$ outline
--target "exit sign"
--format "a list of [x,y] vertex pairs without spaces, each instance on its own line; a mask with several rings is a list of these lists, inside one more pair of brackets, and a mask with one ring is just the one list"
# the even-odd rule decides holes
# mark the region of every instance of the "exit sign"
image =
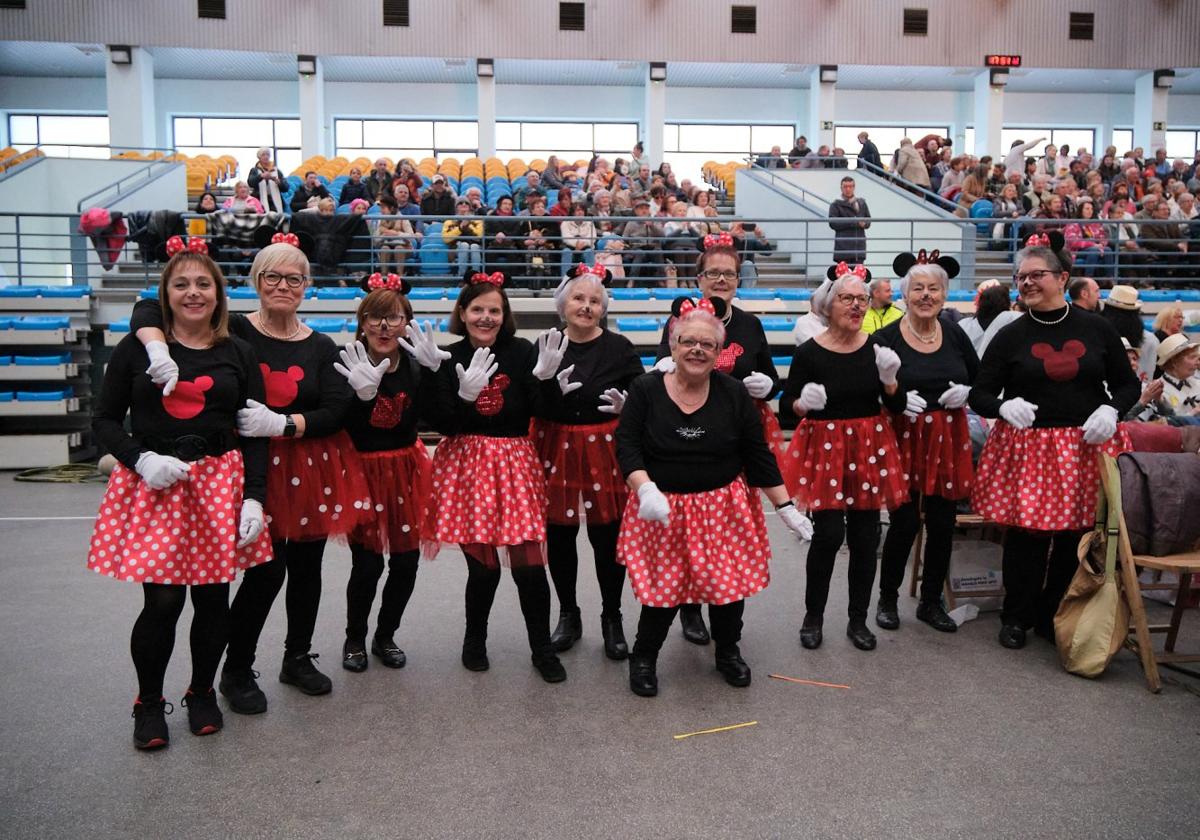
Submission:
[[1019,55],[1004,55],[996,54],[994,55],[985,55],[985,66],[990,67],[1020,67],[1022,63],[1022,57]]

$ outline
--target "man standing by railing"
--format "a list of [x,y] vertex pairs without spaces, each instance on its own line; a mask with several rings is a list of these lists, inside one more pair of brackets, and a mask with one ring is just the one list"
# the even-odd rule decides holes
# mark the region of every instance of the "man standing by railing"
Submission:
[[858,154],[859,167],[866,165],[867,168],[877,172],[881,171],[883,167],[882,162],[877,146],[870,140],[867,132],[863,131],[858,134],[857,138],[862,147]]
[[847,175],[840,181],[841,197],[830,204],[828,212],[830,228],[835,231],[833,261],[837,262],[844,261],[851,264],[859,264],[865,262],[866,254],[865,229],[870,226],[870,211],[865,201],[855,196],[855,179]]

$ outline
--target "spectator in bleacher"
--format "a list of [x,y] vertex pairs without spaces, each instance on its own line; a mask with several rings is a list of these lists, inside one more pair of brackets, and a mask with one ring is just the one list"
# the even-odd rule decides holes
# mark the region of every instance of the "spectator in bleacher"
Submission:
[[333,217],[336,213],[336,205],[332,197],[328,196],[317,200],[316,209],[318,214],[325,217]]
[[526,200],[529,194],[534,193],[541,195],[540,182],[540,174],[534,170],[531,170],[525,174],[525,180],[513,188],[513,197],[515,206],[519,210],[528,210]]
[[630,173],[637,173],[643,165],[649,166],[649,162],[645,155],[643,144],[639,141],[634,144],[631,151],[630,168]]
[[1132,348],[1139,351],[1139,368],[1146,380],[1153,376],[1156,364],[1156,357],[1160,344],[1156,336],[1145,327],[1142,317],[1142,304],[1136,289],[1128,285],[1116,285],[1110,291],[1107,300],[1099,313],[1116,329],[1118,334],[1128,340]]
[[720,233],[720,226],[716,219],[716,210],[712,203],[712,192],[698,189],[694,193],[694,203],[686,207],[685,217],[696,220],[689,225],[694,236],[701,237],[709,233]]
[[1153,167],[1155,175],[1160,178],[1165,178],[1170,171],[1172,166],[1171,162],[1167,158],[1167,154],[1165,148],[1158,148],[1155,151],[1154,161],[1149,165]]
[[1106,184],[1110,184],[1120,173],[1120,169],[1115,159],[1115,156],[1111,154],[1105,154],[1096,170]]
[[256,153],[257,161],[248,174],[248,185],[250,190],[258,192],[260,202],[264,207],[269,208],[275,212],[286,212],[280,193],[285,190],[286,179],[271,159],[271,149],[261,148]]
[[1067,224],[1063,231],[1067,246],[1073,257],[1075,265],[1086,278],[1093,278],[1099,273],[1104,277],[1111,262],[1111,254],[1105,225],[1096,218],[1095,206],[1090,199],[1078,203],[1078,221]]
[[696,238],[693,233],[691,223],[686,221],[687,205],[682,201],[671,202],[667,220],[662,227],[664,239],[661,244],[663,257],[665,263],[664,270],[668,286],[675,286],[678,276],[678,270],[682,265],[686,277],[699,255]]
[[1138,225],[1133,223],[1133,216],[1129,211],[1129,199],[1123,195],[1119,195],[1108,203],[1104,216],[1109,222],[1114,223],[1117,235],[1115,253],[1120,263],[1118,271],[1131,277],[1142,276],[1144,272],[1141,267],[1147,264],[1152,258],[1148,251],[1143,250],[1138,243]]
[[199,214],[206,214],[214,212],[218,210],[216,199],[213,193],[206,190],[200,194],[196,201],[195,212]]
[[630,189],[632,198],[637,198],[648,194],[653,184],[653,178],[649,164],[643,163],[638,168],[634,177],[631,182]]
[[834,230],[833,258],[834,262],[863,263],[866,257],[866,242],[865,231],[870,225],[870,212],[865,200],[855,196],[855,180],[849,176],[845,176],[840,181],[841,196],[830,204],[828,211],[829,227]]
[[569,216],[572,212],[573,204],[572,194],[570,189],[565,187],[557,189],[557,201],[549,210],[549,215],[559,217]]
[[1077,189],[1082,190],[1086,188],[1087,184],[1087,171],[1084,162],[1079,159],[1072,160],[1068,168],[1068,176],[1074,183]]
[[444,175],[437,173],[432,178],[430,188],[420,202],[420,215],[447,218],[455,214],[455,201],[447,187],[447,182]]
[[1062,231],[1066,224],[1068,217],[1062,197],[1056,194],[1044,196],[1039,208],[1030,214],[1030,219],[1035,220],[1032,224],[1033,229],[1042,233],[1047,233],[1051,231]]
[[310,171],[305,173],[305,180],[296,190],[290,202],[290,207],[293,213],[309,209],[311,199],[319,199],[329,197],[329,193],[325,186],[320,181],[316,172]]
[[615,174],[610,170],[608,160],[598,156],[595,160],[593,169],[589,172],[586,183],[590,192],[592,183],[596,183],[606,190],[611,190]]
[[1076,214],[1076,208],[1075,203],[1078,190],[1075,182],[1072,178],[1064,176],[1057,181],[1054,186],[1054,194],[1062,199],[1063,205],[1063,211],[1067,217],[1074,217]]
[[869,304],[862,320],[862,331],[872,333],[902,318],[905,312],[893,303],[893,291],[891,282],[888,278],[881,276],[871,278],[867,285],[867,289],[869,296]]
[[1046,190],[1051,180],[1046,176],[1041,174],[1037,174],[1033,176],[1030,190],[1024,194],[1023,203],[1027,214],[1031,214],[1040,209],[1044,201],[1051,194]]
[[1200,379],[1196,376],[1198,357],[1197,346],[1182,334],[1175,334],[1162,343],[1157,354],[1157,364],[1162,370],[1162,399],[1173,415],[1170,421],[1174,425],[1200,425]]
[[935,134],[930,134],[921,138],[915,145],[921,153],[927,169],[931,169],[943,156],[942,149],[952,148],[952,139],[947,137],[941,137]]
[[611,192],[604,188],[598,188],[592,195],[593,205],[590,215],[601,219],[597,224],[598,233],[602,234],[614,231],[614,223],[605,219],[617,215],[613,212]]
[[1072,305],[1092,312],[1098,312],[1101,305],[1100,289],[1095,280],[1088,276],[1084,276],[1073,279],[1068,286],[1068,295]]
[[969,217],[971,209],[975,202],[987,199],[987,168],[983,165],[977,165],[967,171],[961,183],[961,187],[956,199],[958,207],[955,213],[964,218]]
[[1026,162],[1023,180],[1023,191],[1027,191],[1033,186],[1033,182],[1037,175],[1037,159],[1030,158]]
[[991,165],[991,170],[986,182],[986,195],[993,200],[999,195],[1008,181],[1003,163],[995,163]]
[[798,167],[802,159],[810,155],[812,151],[807,145],[807,138],[802,135],[797,137],[794,146],[789,152],[787,156],[789,164],[793,167]]
[[849,166],[845,150],[841,147],[834,147],[831,151],[831,160],[826,164],[831,168],[849,169]]
[[550,155],[547,159],[546,164],[540,173],[540,179],[542,187],[545,191],[550,192],[563,188],[563,182],[559,172],[560,162],[556,156]]
[[780,146],[773,146],[768,154],[759,154],[755,160],[755,165],[761,168],[768,169],[780,169],[787,168],[787,163],[783,156]]
[[1005,175],[1016,173],[1024,174],[1026,166],[1025,157],[1026,153],[1046,138],[1040,137],[1026,143],[1020,139],[1014,140],[1004,160]]
[[484,204],[482,192],[478,187],[473,186],[466,189],[465,196],[470,203],[472,212],[477,215],[484,215],[488,210],[487,206]]
[[1170,221],[1171,210],[1166,200],[1158,200],[1153,203],[1149,220],[1139,225],[1139,245],[1152,253],[1161,271],[1171,273],[1186,261],[1188,249],[1188,242],[1180,239],[1178,225]]
[[[402,181],[398,179],[393,183],[393,195],[396,205],[396,212],[401,215],[410,216],[420,216],[420,207],[410,199],[412,194],[408,186]],[[414,233],[418,242],[423,238],[424,223],[417,218],[411,221]]]
[[504,195],[497,199],[495,209],[488,214],[484,221],[484,229],[488,258],[487,269],[489,273],[499,271],[509,273],[521,262],[524,234],[527,229],[515,215],[513,199],[508,195]]
[[372,205],[365,199],[359,198],[353,200],[350,205],[350,211],[352,215],[356,215],[367,216]]
[[362,173],[360,167],[354,166],[349,170],[349,180],[343,185],[338,198],[338,206],[349,204],[358,199],[373,203],[373,197],[367,185],[362,178]]
[[597,237],[596,228],[593,222],[585,218],[587,214],[587,208],[583,201],[572,205],[571,214],[560,225],[562,241],[561,256],[561,272],[564,276],[571,273],[573,265],[580,263],[593,265],[595,254],[594,249]]
[[546,198],[540,194],[529,194],[528,199],[528,213],[525,219],[524,244],[527,273],[531,280],[530,288],[537,289],[545,287],[547,278],[555,277],[562,261],[554,259],[560,249],[561,238],[558,224],[546,213]]
[[642,285],[653,285],[662,275],[664,229],[662,224],[651,218],[649,201],[644,197],[633,201],[634,218],[625,224],[622,234],[624,244],[623,263],[626,275],[631,281],[642,281]]
[[758,273],[755,261],[757,254],[772,254],[775,247],[770,243],[761,227],[755,223],[738,221],[731,223],[729,232],[734,241],[734,247],[740,258],[739,276],[741,288],[753,288],[757,286]]
[[951,176],[952,183],[947,185],[945,181],[946,177],[951,171],[955,158],[950,149],[942,148],[940,159],[929,170],[930,188],[933,192],[942,193],[943,188],[951,189],[955,186],[953,182],[957,176]]
[[[411,159],[405,158],[400,161],[393,184],[393,191],[395,195],[397,182],[407,187],[409,196],[408,200],[418,206],[423,188],[423,181],[420,175],[416,170],[416,166]],[[397,195],[398,204],[403,208],[403,204]]]
[[[194,209],[194,213],[206,215],[217,211],[218,207],[214,194],[206,190],[197,198]],[[187,228],[187,237],[207,237],[207,219],[203,218],[188,219]],[[210,254],[219,261],[216,248],[210,245]]]
[[901,139],[899,147],[897,151],[895,173],[900,178],[928,190],[931,184],[929,174],[919,153],[916,149],[911,139],[906,137]]
[[859,166],[867,165],[867,168],[871,169],[877,173],[882,170],[883,166],[879,151],[875,143],[869,139],[868,132],[864,131],[857,134],[857,140],[862,145],[858,154]]
[[1192,326],[1200,323],[1200,310],[1190,309],[1185,313],[1181,306],[1176,303],[1167,306],[1160,310],[1153,323],[1153,334],[1160,342],[1164,341],[1169,337],[1183,332],[1185,325]]
[[374,170],[364,179],[372,201],[382,194],[392,195],[392,184],[394,177],[389,170],[389,164],[386,158],[380,158],[375,161]]
[[[1014,233],[1013,229],[1016,223],[1012,221],[1021,217],[1024,213],[1024,206],[1018,196],[1018,189],[1016,184],[1009,182],[1002,187],[997,197],[993,202],[993,219],[1004,220],[995,222],[992,228],[992,239],[997,242],[1010,240],[1014,238]],[[1020,176],[1012,176],[1018,180]]]
[[1037,174],[1043,175],[1053,180],[1058,174],[1058,147],[1052,143],[1045,146],[1043,157],[1038,158],[1037,167]]
[[389,271],[403,276],[408,255],[415,248],[416,238],[411,223],[406,219],[399,216],[394,196],[384,193],[377,198],[376,203],[383,217],[376,222],[373,237],[378,256],[381,273],[386,275]]
[[474,215],[470,201],[464,197],[460,197],[455,204],[456,215],[446,220],[442,228],[442,238],[446,245],[456,256],[457,272],[462,275],[469,268],[476,272],[483,272],[481,243],[483,234],[483,220]]

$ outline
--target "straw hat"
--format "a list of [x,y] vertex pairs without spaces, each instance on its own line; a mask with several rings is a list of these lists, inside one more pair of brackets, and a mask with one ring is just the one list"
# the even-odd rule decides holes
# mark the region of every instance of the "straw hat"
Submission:
[[1184,334],[1176,334],[1168,337],[1161,343],[1157,352],[1157,367],[1165,367],[1172,358],[1196,346]]
[[1134,287],[1125,285],[1114,285],[1110,292],[1104,305],[1130,311],[1139,311],[1141,307],[1138,292]]

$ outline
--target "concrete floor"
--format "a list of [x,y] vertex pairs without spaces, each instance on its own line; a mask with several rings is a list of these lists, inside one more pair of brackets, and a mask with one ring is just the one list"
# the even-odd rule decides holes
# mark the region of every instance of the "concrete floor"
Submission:
[[[1124,651],[1101,680],[1083,680],[1061,671],[1053,648],[1038,639],[1020,653],[997,647],[995,614],[985,614],[953,635],[940,635],[913,620],[913,601],[902,599],[902,629],[880,634],[879,650],[859,653],[843,635],[844,567],[838,569],[823,649],[803,652],[797,641],[803,586],[803,553],[772,517],[775,581],[749,603],[743,652],[754,669],[754,684],[744,691],[727,687],[712,668],[712,649],[690,646],[673,633],[660,661],[661,696],[645,700],[628,693],[625,665],[603,659],[598,633],[598,599],[586,554],[580,578],[586,637],[563,658],[570,678],[557,687],[543,684],[530,665],[513,585],[504,580],[493,612],[490,673],[469,673],[458,664],[465,569],[455,552],[423,567],[398,639],[410,658],[405,670],[347,674],[339,666],[349,552],[331,545],[325,563],[325,596],[315,644],[334,683],[333,695],[310,699],[275,681],[283,631],[282,602],[272,612],[259,657],[269,713],[249,718],[227,713],[225,731],[206,739],[190,736],[181,707],[170,718],[171,748],[145,755],[132,749],[129,711],[135,687],[127,637],[140,603],[140,588],[91,574],[82,566],[100,486],[16,484],[0,473],[0,672],[0,836],[8,838],[207,837],[688,837],[1195,837],[1200,777],[1200,682],[1173,674],[1159,697],[1146,692],[1136,660]],[[166,686],[176,705],[188,675],[186,631],[191,609],[185,610]],[[769,673],[849,684],[847,691],[767,679]],[[674,734],[749,721],[757,726],[677,741]],[[1186,642],[1200,643],[1200,619],[1192,612]],[[631,639],[637,607],[626,593],[626,625]]]

